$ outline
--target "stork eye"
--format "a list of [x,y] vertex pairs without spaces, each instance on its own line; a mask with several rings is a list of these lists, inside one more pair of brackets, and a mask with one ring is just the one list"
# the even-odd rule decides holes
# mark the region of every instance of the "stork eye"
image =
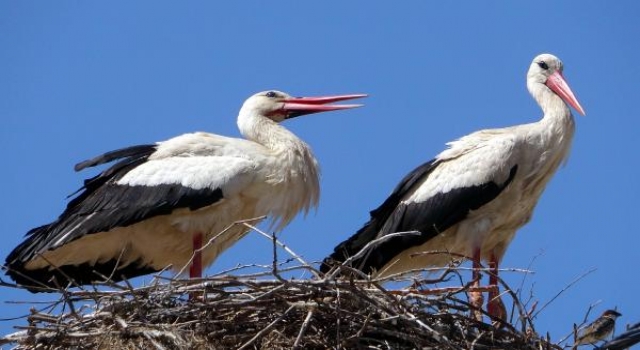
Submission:
[[541,61],[537,63],[541,69],[548,70],[549,68],[549,66],[545,63],[547,62]]
[[266,93],[266,97],[272,98],[276,97],[276,93],[274,91],[270,91]]

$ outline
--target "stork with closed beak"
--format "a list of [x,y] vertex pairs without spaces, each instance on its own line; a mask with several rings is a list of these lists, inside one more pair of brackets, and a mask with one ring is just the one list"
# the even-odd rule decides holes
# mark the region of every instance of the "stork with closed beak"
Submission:
[[245,101],[238,115],[238,127],[246,140],[200,132],[181,135],[159,143],[129,147],[106,153],[76,165],[76,171],[106,163],[116,163],[87,181],[57,220],[28,232],[25,240],[10,253],[6,260],[7,275],[35,292],[58,286],[89,284],[108,275],[113,282],[163,270],[170,266],[177,271],[190,264],[190,277],[200,277],[204,266],[211,265],[219,255],[247,233],[247,228],[233,222],[268,215],[277,231],[282,229],[301,211],[306,212],[317,205],[319,198],[319,166],[308,145],[278,123],[284,120],[307,114],[353,108],[361,105],[330,105],[334,102],[364,97],[360,94],[322,97],[295,98],[280,91],[266,91],[254,95]]
[[[517,230],[530,220],[534,209],[545,187],[558,168],[568,157],[574,133],[574,119],[567,103],[584,115],[584,111],[563,77],[563,63],[551,54],[542,54],[534,58],[527,73],[527,88],[545,113],[540,121],[506,128],[481,130],[449,143],[447,148],[433,159],[419,166],[403,178],[388,198],[376,209],[371,212],[371,218],[355,235],[338,245],[332,255],[325,259],[321,269],[324,273],[337,263],[343,262],[364,248],[367,243],[391,233],[419,230],[420,235],[405,235],[384,240],[360,258],[353,260],[352,266],[366,273],[381,277],[431,266],[443,266],[458,257],[445,254],[416,254],[427,251],[443,251],[472,258],[474,270],[473,280],[480,281],[480,260],[487,261],[491,270],[490,285],[495,286],[489,294],[488,313],[503,318],[505,311],[497,293],[498,265]],[[481,293],[469,297],[478,309],[483,302]]]

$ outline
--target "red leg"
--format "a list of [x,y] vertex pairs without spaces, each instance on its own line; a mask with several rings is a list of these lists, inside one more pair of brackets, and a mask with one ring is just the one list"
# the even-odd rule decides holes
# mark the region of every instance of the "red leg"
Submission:
[[497,259],[494,254],[492,254],[488,266],[490,270],[489,283],[490,286],[497,286],[498,284],[498,277],[497,279],[498,273],[498,264]]
[[190,266],[190,278],[198,278],[202,277],[202,255],[201,250],[203,241],[203,237],[202,233],[197,233],[193,235],[193,248],[194,256]]
[[474,253],[472,257],[473,268],[472,279],[475,280],[478,285],[481,278],[481,275],[479,270],[481,267],[480,261],[481,257],[481,253],[480,248],[474,249]]
[[489,291],[489,300],[487,306],[487,312],[491,315],[497,318],[501,319],[505,319],[507,315],[506,313],[506,309],[499,295],[498,278],[498,260],[494,253],[493,255],[492,253],[489,265],[490,271],[489,286],[493,288]]

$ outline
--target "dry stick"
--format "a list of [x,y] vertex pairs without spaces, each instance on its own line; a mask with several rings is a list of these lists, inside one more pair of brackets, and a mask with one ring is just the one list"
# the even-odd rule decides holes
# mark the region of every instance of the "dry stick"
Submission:
[[481,339],[484,334],[484,332],[478,332],[477,336],[476,337],[471,343],[469,347],[470,349],[474,349],[476,346],[477,342]]
[[[505,292],[501,293],[498,297],[506,293],[510,294],[515,303],[519,310],[521,317],[524,317],[525,313],[525,308],[519,301],[518,295],[512,291],[506,283],[499,276],[495,275],[498,280],[498,283],[505,288]],[[448,251],[442,251],[437,250],[433,251],[419,252],[411,255],[412,257],[415,256],[429,254],[446,254],[451,256],[465,259],[469,260],[469,257],[464,255]],[[498,271],[502,272],[506,271],[515,272],[520,272],[525,273],[525,276],[533,272],[529,268],[523,269],[510,268],[508,269],[499,269]],[[472,271],[479,271],[487,273],[493,276],[493,269],[483,267],[479,269],[475,268],[469,269]],[[471,287],[469,285],[465,287],[469,291],[482,291],[479,289],[483,287]],[[464,270],[469,268],[457,267],[456,270]],[[533,327],[532,323],[529,319],[529,324]]]
[[[348,273],[345,273],[344,276],[353,276],[353,278],[350,277],[350,281],[353,283],[360,283],[369,284],[376,281],[372,280],[370,275],[366,274],[360,270],[349,266],[339,266],[338,268],[342,271],[348,271]],[[324,279],[319,280],[319,283],[325,283],[328,281],[336,280],[336,278],[330,278],[326,274]]]
[[[38,314],[42,313],[45,309],[53,310],[63,301],[59,300],[55,300],[53,301],[31,302],[17,302],[5,301],[5,303],[20,304],[47,304],[39,309],[32,308],[33,312],[26,314],[9,318],[0,318],[0,322],[11,321],[31,317],[34,312]],[[22,287],[15,287],[18,289],[25,289]]]
[[[456,294],[462,292],[487,292],[497,288],[488,286],[482,287],[471,287],[471,283],[469,283],[464,286],[458,287],[452,287],[434,288],[426,290],[420,290],[419,294]],[[499,298],[505,293],[510,294],[516,307],[517,307],[522,319],[526,320],[526,311],[523,306],[519,301],[516,294],[512,291],[502,278],[497,275],[498,283],[504,287],[504,291],[500,294]],[[445,270],[445,274],[450,271],[467,270],[478,270],[474,268],[456,267],[457,268],[447,267]],[[501,269],[498,271],[511,271],[528,273],[531,271],[520,269],[513,269]],[[491,273],[491,269],[483,268],[479,270],[490,273]],[[402,294],[404,291],[391,291],[392,294]],[[442,268],[436,268],[434,269],[426,269],[431,271],[444,269]],[[533,322],[529,319],[530,326],[533,327]],[[492,316],[484,313],[492,319],[494,319]],[[526,322],[523,322],[523,327],[526,326]],[[382,279],[379,281],[383,281],[387,279]],[[443,279],[445,275],[440,278]]]
[[[261,277],[266,275],[270,275],[269,266],[262,264],[243,264],[241,265],[239,264],[234,267],[226,269],[208,276],[207,280],[231,276],[232,273],[237,272],[244,269],[256,268],[256,267],[265,269],[267,271],[249,273],[240,275],[238,276],[245,277]],[[176,281],[175,279],[171,279],[169,280]],[[163,276],[158,278],[164,278]]]
[[[511,297],[514,304],[518,309],[518,310],[522,324],[522,331],[525,332],[526,330],[526,326],[527,320],[531,329],[531,330],[535,332],[535,328],[531,318],[529,316],[524,305],[522,305],[518,296],[500,276],[494,275],[498,282],[498,284],[502,286],[504,291],[503,293],[508,293]],[[489,315],[492,320],[497,320],[491,315]],[[490,274],[493,274],[493,271],[489,271]]]
[[[35,284],[28,289],[30,289],[35,290],[39,292],[53,292],[60,291],[61,288],[53,288],[47,285],[40,281],[36,280],[31,277],[24,274],[18,271],[16,271],[8,267],[3,265],[3,268],[7,270],[11,270],[15,273]],[[38,254],[37,257],[40,257],[53,267],[56,270],[61,273],[64,277],[69,279],[69,281],[75,283],[72,279],[65,274],[59,267],[51,262],[47,259],[42,254]],[[15,285],[21,289],[27,289],[23,286],[17,284]]]
[[[409,321],[415,321],[420,327],[425,329],[430,332],[434,338],[440,342],[443,337],[446,341],[446,337],[442,335],[435,330],[424,323],[415,316],[406,308],[404,304],[399,303],[399,301],[392,297],[393,293],[383,288],[377,283],[373,283],[374,287],[376,288],[394,302],[398,302],[395,304],[405,313],[397,315],[398,316],[408,320]],[[409,318],[406,317],[408,314]]]
[[286,280],[280,276],[281,275],[278,273],[277,246],[276,244],[277,240],[275,233],[274,232],[272,235],[272,252],[273,256],[272,269],[272,275],[282,283],[286,283]]
[[[112,280],[112,278],[116,272],[120,263],[121,259],[123,256],[126,250],[126,246],[125,248],[121,249],[119,255],[113,268],[110,274],[107,278],[108,281]],[[97,274],[97,272],[95,271],[93,272]],[[100,276],[103,276],[101,273]]]
[[286,285],[284,284],[280,284],[271,289],[267,291],[262,294],[256,296],[252,298],[252,301],[267,297],[277,292],[286,287]]
[[566,286],[562,289],[552,298],[541,307],[532,317],[532,319],[534,318],[550,304],[556,299],[565,291],[583,278],[597,270],[597,268],[591,268],[591,269],[577,277]]
[[296,260],[308,269],[313,273],[315,278],[319,278],[319,271],[311,266],[310,264],[305,261],[302,257],[297,254],[286,245],[270,235],[262,231],[256,227],[247,223],[242,224],[247,227],[265,237],[271,240],[275,240],[276,245],[277,244],[284,250],[288,253]]
[[495,288],[488,286],[473,287],[469,286],[460,286],[458,287],[447,287],[433,288],[421,290],[389,290],[388,292],[393,295],[429,295],[452,294],[457,294],[463,292],[489,292],[494,290]]
[[355,337],[362,337],[365,331],[369,325],[371,318],[371,312],[369,312],[366,317],[360,328],[358,330],[355,335]]
[[349,266],[353,261],[365,255],[369,250],[382,243],[390,239],[395,237],[413,235],[417,236],[422,234],[418,231],[405,231],[403,232],[398,232],[386,235],[369,242],[359,251],[355,254],[349,257],[336,268],[331,272],[325,275],[324,280],[330,280],[335,279],[336,276],[341,269],[341,267]]
[[309,310],[306,317],[301,326],[301,328],[295,341],[293,345],[293,349],[298,349],[299,345],[306,330],[309,325],[311,319],[313,315],[313,309],[312,309],[310,310]]
[[[384,281],[404,277],[410,274],[414,274],[422,272],[431,272],[445,270],[463,270],[487,272],[491,272],[492,269],[483,267],[479,268],[467,268],[460,266],[456,266],[455,269],[451,266],[446,266],[442,267],[418,268],[392,274],[375,280]],[[461,254],[445,250],[431,250],[429,251],[417,252],[410,255],[411,258],[424,255],[428,255],[445,254],[453,257],[468,260],[472,260],[467,255]],[[499,269],[500,272],[513,272],[532,273],[534,272],[528,269],[509,268],[507,269]],[[407,231],[410,232],[419,232],[417,231]]]
[[336,344],[338,347],[341,342],[341,334],[340,330],[341,326],[340,316],[341,304],[341,295],[339,286],[334,281],[334,285],[336,292]]
[[150,285],[156,285],[160,282],[160,278],[161,274],[167,271],[171,268],[171,265],[169,265],[160,270],[155,273],[152,280],[150,281]]
[[619,335],[601,345],[598,349],[617,350],[630,349],[634,345],[640,342],[640,323],[635,324],[627,326],[627,330]]
[[[458,266],[456,267],[447,266],[443,267],[418,268],[405,271],[397,273],[387,276],[380,278],[374,278],[370,281],[383,282],[394,280],[401,278],[405,278],[409,275],[413,275],[424,272],[430,273],[438,271],[443,271],[446,273],[456,271],[472,271],[491,272],[491,268],[477,268]],[[533,273],[533,271],[527,269],[513,268],[502,268],[497,271],[504,272],[528,273]],[[444,279],[438,279],[440,282]]]
[[406,312],[400,317],[408,318],[405,316],[409,316],[409,318],[408,319],[413,321],[421,327],[431,333],[431,334],[434,338],[435,339],[440,342],[445,341],[443,342],[448,343],[448,338],[445,336],[439,333],[435,330],[423,322],[417,317],[411,313],[407,310],[403,310]]
[[297,306],[295,305],[291,305],[282,315],[275,320],[273,321],[263,329],[257,333],[248,341],[236,350],[242,350],[247,348],[259,338],[272,328],[279,322],[292,310]]
[[586,313],[585,314],[583,321],[579,326],[581,327],[582,325],[586,324],[588,319],[589,315],[594,307],[601,303],[600,299],[599,301],[596,302],[589,305],[589,307]]
[[[445,270],[442,272],[440,276],[433,279],[414,279],[410,288],[413,288],[417,290],[425,290],[426,286],[431,285],[435,285],[439,283],[445,282],[449,282],[453,278],[457,276],[460,280],[461,285],[462,283],[462,279],[460,279],[461,275],[459,272],[455,271],[453,266],[447,266]],[[456,276],[449,276],[454,275]]]
[[142,335],[146,338],[154,345],[156,349],[161,350],[165,350],[165,348],[159,343],[149,334],[146,332],[142,332]]
[[[458,299],[452,296],[448,298],[448,299],[457,303],[463,305],[467,308],[466,311],[469,311],[473,309],[475,310],[475,307],[468,302]],[[508,328],[511,332],[515,332],[516,331],[514,326],[510,324],[504,322],[503,326]],[[477,311],[479,311],[484,315],[488,317],[493,320],[495,319],[485,311],[481,309]],[[482,323],[474,319],[472,319],[475,323],[480,324]]]
[[[519,301],[522,297],[522,293],[524,289],[524,285],[526,280],[530,273],[524,273],[523,277],[519,286],[516,291],[517,296]],[[526,269],[531,271],[532,266],[537,259],[539,257],[543,254],[542,250],[541,252],[533,257],[530,261]],[[536,309],[538,303],[536,301],[533,306],[527,313],[527,317],[531,320],[530,317],[533,312],[535,312],[535,307]],[[533,293],[530,289],[530,298],[526,302],[522,303],[526,311],[529,303],[532,299]],[[509,320],[509,324],[513,322],[514,313],[512,308],[511,312],[511,316]],[[532,275],[535,272],[531,272]]]
[[64,297],[64,303],[68,305],[71,311],[71,313],[76,319],[81,320],[82,317],[78,314],[74,306],[67,289],[61,289],[62,297],[63,299]]
[[[453,270],[450,266],[444,267],[417,268],[396,273],[380,278],[374,278],[370,280],[383,283],[389,281],[405,280],[407,276],[414,275],[421,273],[431,273],[439,271],[443,271],[443,274],[447,275],[447,272]],[[439,282],[443,281],[443,278],[438,278]]]
[[573,335],[574,337],[574,343],[577,339],[578,333],[578,331],[586,325],[589,315],[595,306],[597,306],[602,301],[597,301],[597,302],[590,304],[582,322],[581,323],[577,325],[574,322],[573,327],[573,331],[568,334],[559,340],[558,343],[559,344],[565,341],[570,337]]
[[[517,290],[518,290],[518,297],[520,298],[521,296],[521,292],[524,288],[524,284],[528,275],[529,274],[524,274],[522,279],[520,285]],[[537,259],[539,257],[543,254],[542,253],[541,251],[540,253],[532,257],[532,258],[530,261],[528,267],[527,265],[527,270],[531,270],[531,268],[534,263]]]
[[97,287],[99,286],[103,286],[105,285],[115,289],[126,290],[127,288],[120,285],[112,281],[111,277],[106,276],[96,271],[93,271],[94,275],[95,274],[104,280],[99,282],[95,282],[91,285],[94,287],[94,291],[97,291]]
[[[227,278],[234,275],[227,274],[230,272],[236,271],[240,269],[260,267],[266,271],[243,274],[237,276],[244,278],[254,278],[269,276],[273,276],[271,271],[272,265],[256,264],[249,264],[236,267],[228,270],[224,273],[218,273],[202,279],[200,280],[210,284],[213,279]],[[307,269],[303,266],[292,266],[294,267],[280,268],[279,271],[280,273],[293,271],[301,269]],[[184,280],[175,279],[159,276],[157,277],[161,279],[165,279],[171,282],[184,283]],[[191,282],[195,281],[192,278]]]

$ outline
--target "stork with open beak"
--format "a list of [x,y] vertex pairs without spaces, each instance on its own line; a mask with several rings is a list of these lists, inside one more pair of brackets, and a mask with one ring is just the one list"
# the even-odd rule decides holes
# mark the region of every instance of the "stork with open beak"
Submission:
[[[480,281],[480,260],[487,261],[490,268],[490,286],[496,286],[489,295],[488,313],[502,319],[506,311],[497,293],[498,265],[517,230],[529,221],[540,196],[557,169],[568,157],[574,133],[574,120],[568,104],[584,115],[584,111],[563,76],[563,63],[551,54],[542,54],[534,58],[527,74],[527,88],[545,113],[540,121],[506,128],[481,130],[449,143],[448,148],[431,160],[417,167],[401,180],[388,198],[376,209],[371,212],[371,218],[355,235],[338,245],[333,253],[323,263],[321,270],[325,272],[337,263],[343,262],[364,248],[367,243],[391,233],[411,231],[419,231],[420,235],[408,235],[390,238],[377,245],[361,258],[353,260],[352,266],[366,273],[381,277],[431,266],[444,266],[460,255],[472,258],[474,270],[473,280]],[[470,295],[471,302],[479,308],[483,304],[482,295]],[[427,251],[445,251],[453,254],[418,254]]]
[[76,165],[76,171],[115,161],[109,168],[88,179],[56,221],[30,230],[24,241],[8,255],[5,267],[8,275],[34,292],[67,285],[80,285],[102,280],[107,275],[113,282],[171,268],[178,270],[189,265],[191,278],[201,276],[203,266],[211,265],[219,255],[247,233],[247,228],[233,222],[267,215],[276,231],[282,229],[301,211],[317,206],[319,198],[319,167],[310,147],[279,123],[298,116],[314,113],[354,108],[361,105],[333,105],[329,103],[365,97],[361,94],[295,98],[280,91],[265,91],[252,96],[244,102],[238,117],[238,127],[246,140],[200,132],[185,134],[159,143],[129,147],[106,153]]

